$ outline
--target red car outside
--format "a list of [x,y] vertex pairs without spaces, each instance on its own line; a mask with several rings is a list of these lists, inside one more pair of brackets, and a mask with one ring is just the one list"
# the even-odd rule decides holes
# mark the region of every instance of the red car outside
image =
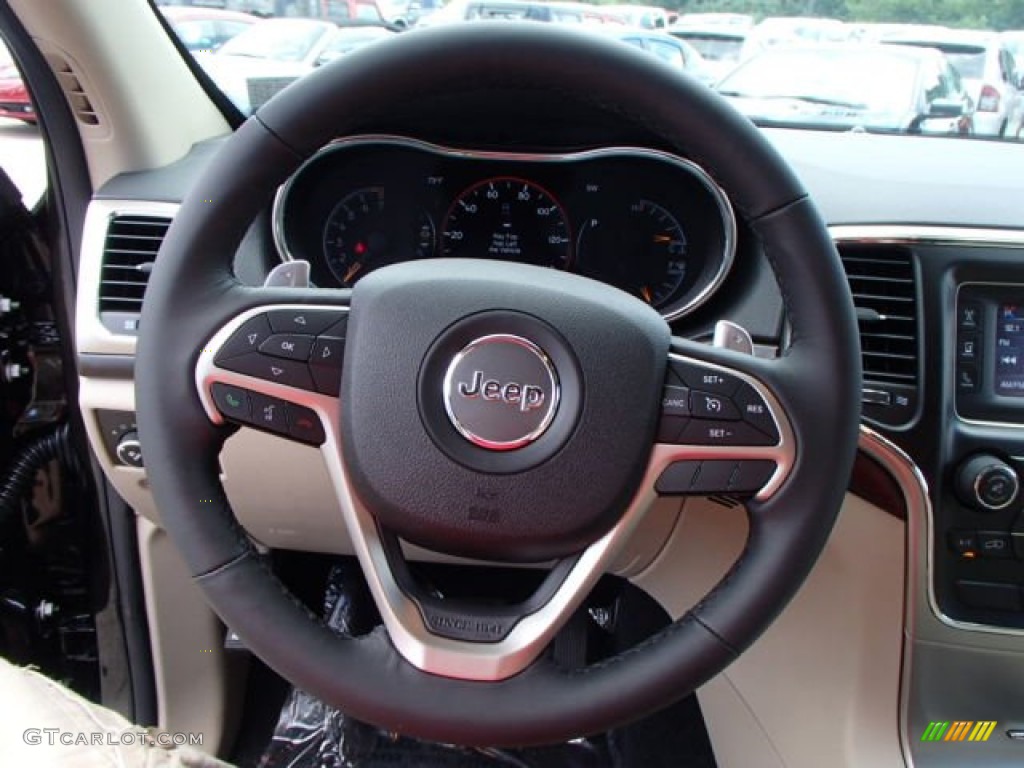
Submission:
[[36,113],[20,74],[8,50],[0,45],[0,117],[13,118],[34,124],[36,120]]

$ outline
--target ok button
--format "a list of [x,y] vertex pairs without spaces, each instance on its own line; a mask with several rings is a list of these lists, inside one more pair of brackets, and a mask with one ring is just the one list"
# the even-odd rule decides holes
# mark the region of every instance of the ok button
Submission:
[[273,334],[260,345],[259,350],[263,354],[285,359],[304,361],[308,359],[315,337],[298,334]]

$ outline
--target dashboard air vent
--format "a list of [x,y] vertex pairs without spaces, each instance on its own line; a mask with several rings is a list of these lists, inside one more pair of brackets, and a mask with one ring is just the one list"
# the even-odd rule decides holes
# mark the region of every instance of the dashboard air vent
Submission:
[[899,425],[907,422],[916,411],[919,370],[918,293],[913,255],[909,249],[898,246],[867,244],[840,244],[838,248],[857,311],[860,333],[864,379],[864,415],[888,425]]
[[100,319],[107,328],[118,333],[136,333],[145,290],[158,251],[171,221],[166,217],[138,215],[121,215],[111,218],[107,231],[104,246],[99,296]]

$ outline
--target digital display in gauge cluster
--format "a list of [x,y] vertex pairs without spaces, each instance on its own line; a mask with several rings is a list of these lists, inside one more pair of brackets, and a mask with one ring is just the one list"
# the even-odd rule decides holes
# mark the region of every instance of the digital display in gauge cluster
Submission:
[[403,139],[369,138],[339,141],[314,156],[280,189],[274,211],[274,236],[283,257],[309,260],[316,285],[349,288],[375,269],[402,261],[443,257],[505,260],[572,272],[613,285],[649,303],[671,319],[690,312],[711,296],[728,274],[735,250],[735,219],[728,201],[703,170],[680,158],[644,149],[605,149],[566,155],[500,155],[452,150]]

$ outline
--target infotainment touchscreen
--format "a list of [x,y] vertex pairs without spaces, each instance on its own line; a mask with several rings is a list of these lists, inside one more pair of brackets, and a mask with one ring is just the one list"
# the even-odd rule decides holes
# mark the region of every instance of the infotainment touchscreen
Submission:
[[996,394],[1004,396],[1024,397],[1024,304],[1000,303],[997,310],[994,382]]

